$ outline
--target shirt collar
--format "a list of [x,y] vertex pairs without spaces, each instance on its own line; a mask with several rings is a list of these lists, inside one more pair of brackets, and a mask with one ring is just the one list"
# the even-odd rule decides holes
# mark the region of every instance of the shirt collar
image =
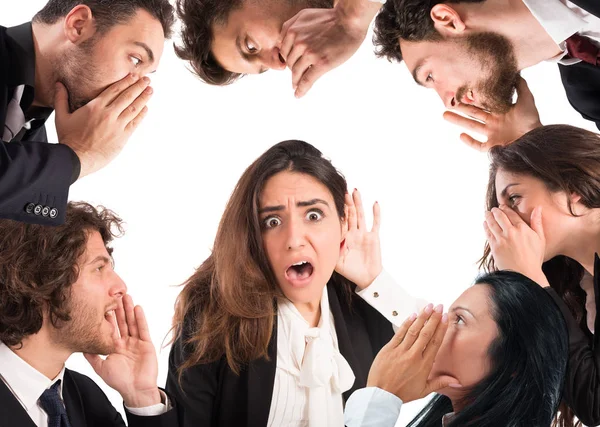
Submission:
[[[582,31],[588,23],[580,17],[559,0],[523,0],[524,3],[548,34],[563,52],[558,55],[549,61],[557,61],[562,60],[561,63],[568,64],[569,59],[563,59],[567,52],[565,41],[571,36]],[[573,62],[580,62],[576,58]]]
[[62,399],[63,381],[65,370],[64,366],[56,378],[50,380],[22,359],[7,346],[0,341],[0,376],[4,381],[15,396],[25,408],[29,411],[36,406],[39,399],[43,392],[60,379],[59,394]]

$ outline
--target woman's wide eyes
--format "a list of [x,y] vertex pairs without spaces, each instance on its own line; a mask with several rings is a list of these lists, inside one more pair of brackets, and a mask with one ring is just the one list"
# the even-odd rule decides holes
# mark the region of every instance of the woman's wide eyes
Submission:
[[307,213],[306,218],[307,219],[310,221],[318,221],[323,218],[323,213],[317,210],[312,210]]
[[275,217],[267,217],[264,221],[264,226],[267,228],[272,228],[277,226],[281,224],[281,220],[279,218]]

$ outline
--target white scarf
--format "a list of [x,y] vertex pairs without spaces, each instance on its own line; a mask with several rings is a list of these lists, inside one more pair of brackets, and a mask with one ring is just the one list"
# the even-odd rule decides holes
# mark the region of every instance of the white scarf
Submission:
[[277,364],[279,368],[285,370],[297,379],[298,385],[307,389],[308,419],[310,427],[344,427],[344,422],[342,393],[350,389],[354,383],[355,377],[348,363],[339,351],[334,322],[330,312],[327,291],[325,286],[321,301],[321,316],[318,327],[311,328],[293,304],[288,300],[280,299],[278,303],[278,336],[278,341],[282,340],[286,345],[278,347]]

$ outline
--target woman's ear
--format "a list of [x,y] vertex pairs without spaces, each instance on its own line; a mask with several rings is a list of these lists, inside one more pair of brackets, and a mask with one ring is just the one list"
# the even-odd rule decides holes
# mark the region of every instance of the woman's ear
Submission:
[[431,9],[430,16],[433,21],[435,29],[443,36],[457,36],[465,31],[466,26],[457,11],[448,5],[441,3],[436,5]]
[[91,39],[96,34],[96,27],[93,15],[91,10],[88,6],[80,4],[72,9],[65,18],[63,27],[66,38],[73,44],[80,44],[87,40]]

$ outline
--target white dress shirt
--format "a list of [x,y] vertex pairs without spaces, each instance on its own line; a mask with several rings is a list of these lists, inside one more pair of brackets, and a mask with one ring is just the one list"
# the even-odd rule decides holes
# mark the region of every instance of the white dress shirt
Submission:
[[[330,314],[326,287],[321,300],[321,318],[317,328],[311,328],[291,302],[285,300],[278,304],[277,364],[272,398],[267,427],[273,427],[343,427],[344,423],[342,393],[351,388],[354,382],[354,375],[351,369],[339,351],[333,316]],[[419,312],[427,303],[423,300],[414,298],[399,286],[387,272],[383,271],[372,284],[356,293],[393,323],[395,329],[414,312]],[[314,393],[315,387],[306,387],[307,383],[314,385],[321,381],[320,377],[328,379],[327,384]],[[320,340],[328,340],[327,346],[315,345],[314,334],[318,334]]]
[[568,55],[566,43],[566,39],[575,34],[587,37],[596,45],[600,47],[600,19],[581,8],[566,0],[522,0],[533,15],[562,51],[562,52],[548,61],[557,62],[563,65],[572,65],[582,61],[576,58],[564,58]]
[[[34,368],[22,359],[8,347],[4,343],[0,342],[0,378],[6,385],[25,410],[37,427],[48,427],[48,418],[46,413],[40,406],[38,401],[43,392],[59,380],[62,380],[59,389],[59,395],[62,400],[63,392],[65,366],[54,379],[49,379]],[[159,415],[167,411],[171,406],[165,394],[161,390],[161,397],[166,404],[162,403],[143,408],[127,408],[132,414],[142,416],[152,416]]]

